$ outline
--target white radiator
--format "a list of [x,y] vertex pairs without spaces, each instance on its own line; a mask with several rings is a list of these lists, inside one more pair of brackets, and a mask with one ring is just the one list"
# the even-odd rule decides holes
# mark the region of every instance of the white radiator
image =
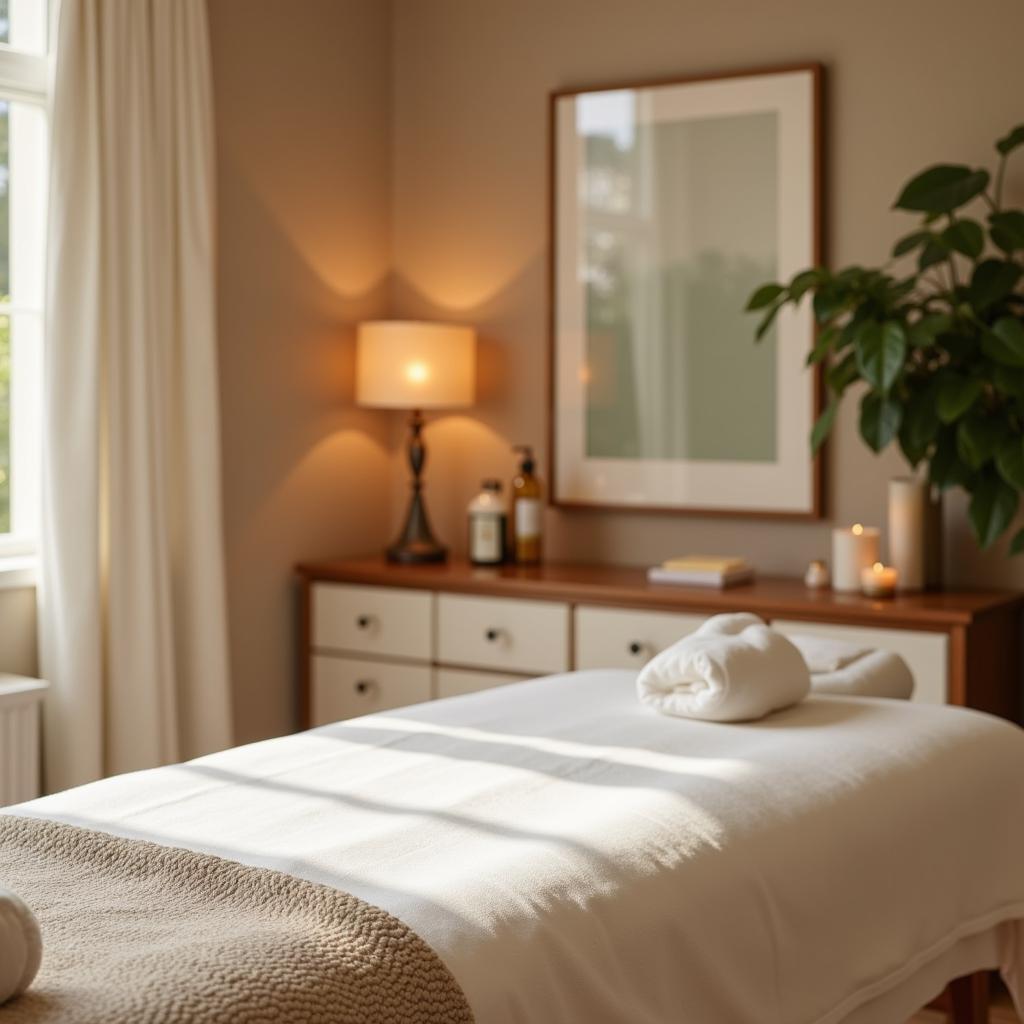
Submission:
[[40,795],[40,765],[41,707],[47,684],[40,680],[0,674],[0,807],[33,799]]

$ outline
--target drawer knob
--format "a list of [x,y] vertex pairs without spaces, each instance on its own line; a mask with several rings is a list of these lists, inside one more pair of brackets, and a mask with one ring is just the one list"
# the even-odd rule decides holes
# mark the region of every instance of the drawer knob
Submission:
[[495,642],[500,639],[502,632],[500,629],[494,628],[488,628],[485,632],[485,639],[489,642]]
[[363,695],[367,694],[376,688],[376,683],[371,680],[360,680],[355,683],[355,689],[358,694]]
[[357,617],[356,622],[357,627],[362,630],[368,629],[374,621],[374,616],[363,614]]
[[637,656],[641,654],[644,650],[644,645],[637,641],[631,641],[628,646],[628,651],[630,655]]

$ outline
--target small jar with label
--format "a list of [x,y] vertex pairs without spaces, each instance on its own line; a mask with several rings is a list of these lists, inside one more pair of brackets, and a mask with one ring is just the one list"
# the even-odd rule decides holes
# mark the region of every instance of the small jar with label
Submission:
[[507,528],[507,509],[500,480],[488,479],[482,482],[481,490],[470,503],[468,509],[468,549],[470,562],[477,565],[501,565],[505,560],[505,552]]

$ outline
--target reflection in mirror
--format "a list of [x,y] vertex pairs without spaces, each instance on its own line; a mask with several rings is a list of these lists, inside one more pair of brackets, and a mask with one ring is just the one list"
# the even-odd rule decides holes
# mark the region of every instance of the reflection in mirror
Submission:
[[777,277],[778,114],[772,111],[684,119],[660,114],[653,91],[621,90],[580,95],[575,108],[581,147],[579,194],[586,333],[586,384],[585,451],[589,457],[621,459],[674,459],[770,462],[776,459],[776,340],[774,331],[755,349],[743,303],[759,282]]

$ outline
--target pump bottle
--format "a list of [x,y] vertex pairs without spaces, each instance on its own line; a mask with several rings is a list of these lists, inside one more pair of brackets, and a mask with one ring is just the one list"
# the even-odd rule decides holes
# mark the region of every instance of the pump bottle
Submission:
[[543,507],[541,482],[535,474],[536,463],[531,446],[520,445],[513,448],[520,456],[519,471],[512,481],[512,527],[513,533],[512,552],[516,563],[524,565],[537,565],[541,560]]

